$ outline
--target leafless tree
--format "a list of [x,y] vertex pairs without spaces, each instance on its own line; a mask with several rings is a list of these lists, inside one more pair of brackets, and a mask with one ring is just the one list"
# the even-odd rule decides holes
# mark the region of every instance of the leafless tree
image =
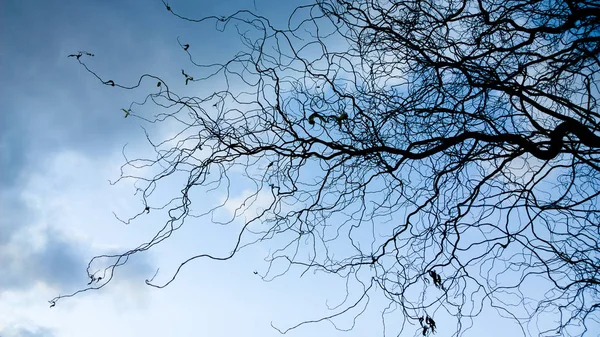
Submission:
[[[225,205],[218,205],[201,214],[195,213],[191,192],[214,193],[228,189],[230,178],[253,184],[254,188],[230,222],[245,220],[228,256],[202,252],[181,264],[197,259],[227,260],[251,244],[271,245],[268,264],[285,262],[288,267],[337,274],[364,288],[322,320],[329,320],[367,302],[371,292],[384,293],[390,304],[383,313],[384,326],[391,311],[404,322],[399,329],[418,335],[461,335],[484,308],[491,308],[521,324],[523,335],[587,335],[589,326],[600,321],[600,112],[598,104],[600,77],[600,5],[597,1],[551,0],[356,0],[321,0],[292,12],[286,27],[274,27],[268,19],[243,10],[226,17],[191,18],[164,3],[170,15],[199,24],[215,24],[220,31],[236,26],[246,47],[226,63],[204,65],[195,61],[193,45],[179,43],[190,59],[178,87],[223,83],[222,89],[204,97],[179,96],[162,78],[145,74],[131,87],[103,78],[90,68],[86,55],[75,59],[104,84],[131,90],[150,80],[158,83],[144,102],[135,103],[124,113],[153,122],[178,121],[182,131],[173,139],[154,144],[156,158],[128,160],[124,166],[160,168],[155,176],[121,176],[138,181],[144,202],[143,212],[168,212],[170,219],[152,240],[120,255],[95,257],[109,261],[102,274],[89,274],[93,282],[103,275],[102,287],[112,279],[112,271],[129,257],[159,244],[187,222],[210,217]],[[153,190],[167,178],[181,174],[181,194],[166,204],[152,205]],[[140,111],[152,103],[161,111],[154,120]],[[177,272],[162,283],[146,280],[150,286],[163,287],[175,280]],[[438,324],[443,317],[453,317],[456,326]],[[269,269],[264,278],[277,277]],[[252,212],[246,206],[260,203]]]

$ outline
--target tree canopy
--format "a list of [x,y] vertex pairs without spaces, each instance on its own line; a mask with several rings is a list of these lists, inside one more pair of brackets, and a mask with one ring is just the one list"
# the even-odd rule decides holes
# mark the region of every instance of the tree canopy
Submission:
[[[252,193],[244,196],[229,224],[242,222],[229,255],[199,252],[163,281],[147,280],[148,286],[167,287],[187,263],[196,259],[228,260],[254,243],[270,247],[267,264],[285,263],[287,268],[336,274],[362,286],[363,293],[353,297],[322,320],[346,314],[348,309],[364,303],[372,292],[380,292],[390,301],[382,316],[384,326],[390,320],[409,335],[461,335],[485,308],[494,308],[499,315],[521,324],[523,335],[584,336],[600,319],[600,108],[600,4],[594,1],[554,0],[355,0],[318,0],[313,4],[297,7],[282,28],[245,9],[224,17],[192,17],[164,1],[167,14],[199,25],[215,24],[216,30],[237,29],[245,48],[224,63],[204,64],[197,61],[195,46],[178,39],[182,53],[189,53],[190,63],[183,66],[179,83],[146,73],[131,85],[116,82],[93,70],[92,55],[80,51],[74,59],[105,85],[127,90],[153,83],[147,98],[124,109],[125,116],[141,118],[151,123],[173,122],[180,126],[175,137],[152,143],[156,158],[128,159],[124,166],[148,167],[148,175],[120,177],[135,180],[144,201],[139,215],[166,211],[170,218],[152,240],[122,254],[98,256],[89,264],[109,260],[100,273],[88,268],[91,289],[105,286],[113,277],[113,269],[125,263],[130,256],[150,249],[190,222],[209,221],[225,202],[197,213],[195,197],[232,189],[232,180],[253,187]],[[166,203],[154,204],[153,192],[169,177],[177,177],[182,192]],[[215,91],[205,96],[189,96],[175,92],[210,85]],[[457,324],[441,325],[449,317]],[[160,110],[152,117],[143,111]]]

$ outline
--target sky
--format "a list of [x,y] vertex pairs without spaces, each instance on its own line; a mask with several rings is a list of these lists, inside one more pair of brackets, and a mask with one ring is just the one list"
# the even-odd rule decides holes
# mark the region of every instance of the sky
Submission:
[[[178,45],[177,37],[197,41],[193,46],[204,61],[228,59],[240,47],[234,34],[216,32],[212,25],[192,25],[172,17],[159,0],[56,0],[3,0],[0,12],[0,77],[2,92],[0,102],[0,288],[0,337],[135,336],[281,336],[270,324],[283,328],[327,315],[327,304],[341,301],[346,293],[344,279],[334,276],[291,273],[269,283],[254,274],[254,270],[265,271],[265,247],[250,247],[241,257],[221,263],[203,261],[189,265],[168,288],[158,289],[145,286],[144,280],[152,277],[158,268],[168,274],[199,245],[226,245],[224,232],[208,238],[195,236],[193,228],[146,254],[136,255],[107,287],[62,300],[52,309],[47,301],[58,295],[74,292],[87,284],[86,267],[89,259],[98,254],[133,248],[165,222],[147,215],[129,226],[119,222],[113,214],[128,216],[139,212],[140,201],[131,182],[108,184],[119,176],[124,144],[131,152],[148,150],[140,119],[123,117],[122,108],[143,97],[144,91],[124,91],[102,85],[67,55],[82,50],[96,54],[90,63],[96,71],[119,81],[132,81],[145,72],[167,77],[179,76],[179,69],[189,61]],[[172,7],[195,16],[227,15],[238,9],[251,9],[276,21],[287,17],[296,2],[265,0],[231,1],[171,1]],[[354,336],[381,335],[380,311],[373,309],[363,313],[351,332],[339,332],[326,322],[311,324],[289,332],[287,336]],[[484,313],[485,323],[477,325],[467,336],[505,336],[515,331]],[[152,127],[157,134],[169,135],[174,131],[166,124]],[[351,320],[342,322],[342,328],[351,327]],[[234,197],[241,197],[245,191],[239,190]]]
[[[299,283],[297,274],[275,282],[264,282],[252,271],[264,269],[264,251],[257,248],[232,261],[223,263],[197,263],[186,269],[171,286],[160,290],[148,287],[143,283],[159,269],[169,271],[199,242],[180,236],[157,251],[135,257],[118,271],[118,277],[105,288],[63,300],[50,310],[48,301],[58,295],[73,292],[87,284],[86,264],[93,255],[123,251],[142,242],[162,220],[147,217],[128,227],[116,220],[112,212],[126,217],[139,211],[140,203],[130,182],[109,185],[109,180],[115,180],[124,161],[121,152],[126,143],[129,149],[143,149],[147,145],[139,119],[124,119],[121,109],[144,93],[117,91],[102,85],[67,55],[82,50],[94,53],[93,66],[99,73],[108,74],[117,80],[132,80],[142,73],[177,74],[186,60],[177,43],[177,36],[200,39],[205,57],[219,59],[234,52],[234,36],[216,33],[211,25],[191,26],[171,17],[160,1],[36,1],[9,0],[1,2],[0,19],[1,48],[0,54],[2,98],[0,102],[0,316],[0,337],[133,336],[280,336],[270,323],[283,329],[326,311],[325,301],[343,298],[343,280],[329,279],[332,288],[318,286],[324,281],[307,275]],[[241,7],[276,16],[287,10],[281,1],[173,1],[171,6],[200,15],[226,15]],[[368,323],[349,333],[337,333],[326,323],[306,327],[290,336],[313,334],[326,327],[328,336],[359,336],[370,330]],[[159,134],[173,132],[166,126],[156,127]]]

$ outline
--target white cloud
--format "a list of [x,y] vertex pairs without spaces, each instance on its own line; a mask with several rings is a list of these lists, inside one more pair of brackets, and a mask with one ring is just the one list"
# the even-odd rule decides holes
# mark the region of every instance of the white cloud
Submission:
[[54,337],[55,335],[53,331],[49,329],[42,327],[30,327],[32,326],[27,327],[16,325],[12,325],[0,330],[0,336],[5,337]]

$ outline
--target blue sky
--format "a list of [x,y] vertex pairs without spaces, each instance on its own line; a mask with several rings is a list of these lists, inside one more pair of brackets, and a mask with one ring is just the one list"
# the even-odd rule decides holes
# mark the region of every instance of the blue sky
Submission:
[[[89,62],[97,72],[119,81],[132,82],[143,72],[180,79],[180,69],[190,64],[175,40],[192,41],[194,52],[203,62],[222,61],[235,53],[240,45],[234,32],[217,33],[211,24],[193,25],[169,16],[160,0],[102,1],[52,1],[4,0],[0,13],[1,48],[0,55],[2,97],[0,107],[0,336],[87,336],[279,336],[270,323],[282,328],[327,315],[326,303],[340,302],[345,294],[345,281],[340,277],[308,274],[300,279],[297,271],[271,282],[265,282],[253,274],[254,270],[263,271],[266,248],[259,245],[250,248],[240,257],[224,263],[206,262],[192,263],[170,287],[158,290],[144,285],[158,267],[166,274],[200,245],[218,247],[226,242],[227,232],[214,231],[215,237],[197,237],[198,231],[193,228],[147,254],[136,256],[108,287],[61,301],[55,308],[49,309],[47,301],[57,295],[71,292],[85,285],[87,263],[93,255],[120,251],[136,246],[162,224],[161,219],[145,217],[128,227],[117,221],[111,212],[125,216],[139,212],[140,202],[130,181],[111,186],[107,181],[117,179],[123,160],[121,152],[125,143],[132,152],[148,150],[139,118],[124,119],[120,109],[143,97],[147,91],[124,91],[102,85],[67,55],[82,49],[97,55]],[[171,1],[172,7],[195,16],[226,15],[238,9],[254,9],[277,22],[285,19],[295,3],[291,1],[248,0],[244,1]],[[290,332],[288,336],[354,336],[381,335],[381,302],[376,298],[351,332],[339,332],[326,322],[306,326]],[[508,336],[515,329],[486,312],[467,336]],[[166,125],[154,126],[154,133],[165,135],[174,132]],[[343,329],[352,325],[352,319],[341,320]],[[238,189],[234,198],[240,198],[245,190]],[[416,329],[407,329],[404,335],[411,336]]]
[[[112,216],[112,212],[125,216],[137,212],[140,204],[130,183],[109,186],[108,180],[118,178],[123,144],[128,143],[128,149],[145,148],[145,140],[140,121],[132,118],[124,119],[121,110],[144,92],[124,92],[103,86],[67,55],[82,49],[95,53],[93,68],[117,80],[129,81],[146,72],[176,77],[186,58],[177,45],[177,36],[201,40],[205,55],[219,60],[221,55],[234,52],[233,35],[216,34],[211,25],[191,26],[169,16],[160,1],[2,1],[0,24],[2,43],[0,51],[3,94],[0,103],[0,202],[0,336],[168,336],[279,336],[270,323],[284,328],[326,311],[325,300],[340,299],[343,280],[329,279],[332,289],[317,286],[324,281],[307,275],[299,283],[296,274],[278,282],[265,283],[252,272],[264,268],[264,251],[258,248],[229,263],[198,263],[185,270],[172,286],[159,290],[143,285],[159,266],[168,271],[185,256],[185,240],[167,244],[156,252],[137,257],[118,273],[118,278],[108,287],[60,302],[55,308],[49,309],[47,301],[57,295],[71,292],[87,284],[86,263],[95,254],[120,251],[139,244],[152,231],[144,228],[159,224],[148,218],[126,227]],[[179,2],[179,8],[208,15],[224,15],[241,7],[254,7],[252,1]],[[363,336],[367,325],[353,333],[337,333],[327,324],[316,324],[290,336],[313,334],[325,327],[328,335]],[[286,11],[282,2],[256,0],[256,10],[278,15],[278,11]]]

